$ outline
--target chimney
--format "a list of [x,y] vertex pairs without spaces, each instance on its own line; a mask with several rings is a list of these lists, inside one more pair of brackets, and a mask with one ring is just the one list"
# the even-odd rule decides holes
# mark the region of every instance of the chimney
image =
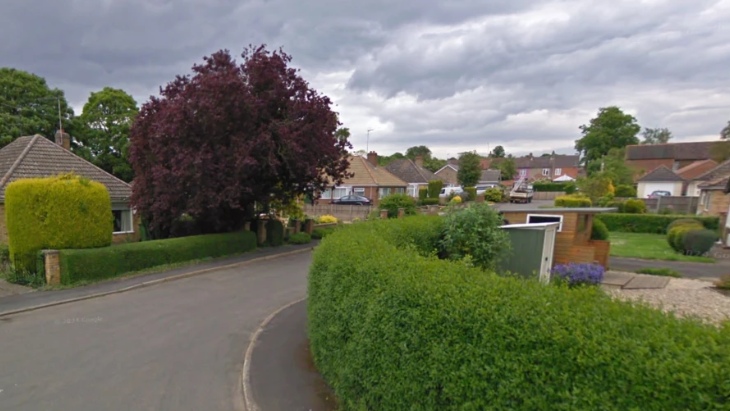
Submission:
[[367,154],[367,160],[375,167],[379,166],[378,165],[378,156],[376,152],[372,151]]
[[423,156],[416,156],[415,159],[415,164],[419,167],[423,167],[423,160],[424,162]]
[[70,145],[71,139],[69,134],[64,132],[58,131],[57,131],[55,135],[55,143],[67,150],[70,150]]

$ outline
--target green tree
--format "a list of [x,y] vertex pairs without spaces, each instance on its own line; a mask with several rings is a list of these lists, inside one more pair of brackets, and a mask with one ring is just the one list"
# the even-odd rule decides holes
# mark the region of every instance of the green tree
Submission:
[[670,130],[666,128],[645,128],[643,132],[642,131],[643,140],[640,144],[662,144],[667,143],[673,138],[672,134]]
[[53,141],[55,133],[59,128],[59,100],[64,130],[74,136],[73,110],[69,107],[61,90],[49,88],[44,78],[23,71],[10,68],[0,68],[0,147],[4,146],[21,136],[39,134]]
[[134,175],[128,159],[129,153],[129,139],[131,127],[138,112],[137,104],[131,96],[122,90],[107,87],[102,90],[91,94],[79,119],[79,125],[84,128],[78,133],[77,138],[82,142],[82,146],[75,148],[78,153],[90,159],[97,166],[125,181],[132,181]]
[[447,161],[433,157],[427,159],[426,160],[425,158],[423,167],[430,171],[435,173],[437,171],[447,165]]
[[464,187],[472,187],[477,184],[481,175],[481,159],[479,155],[474,152],[465,152],[460,155],[459,160],[459,169],[457,173],[457,181]]
[[408,148],[405,155],[407,158],[414,159],[418,156],[422,156],[425,159],[429,159],[432,155],[431,151],[427,146],[422,145],[420,146],[416,146]]
[[721,130],[721,139],[726,140],[730,140],[730,120],[727,125]]
[[499,145],[498,144],[492,151],[490,155],[495,158],[504,158],[506,154],[504,149],[503,146]]
[[386,166],[395,160],[401,159],[405,159],[407,157],[406,156],[399,152],[397,152],[389,156],[379,156],[378,159],[378,165],[381,166]]
[[587,178],[578,178],[577,185],[581,193],[590,198],[595,202],[600,198],[609,194],[613,194],[615,189],[610,178],[601,175]]
[[501,174],[501,180],[512,180],[517,173],[516,164],[514,158],[510,155],[503,160],[493,166],[500,170]]
[[625,149],[612,148],[607,155],[598,160],[591,162],[588,167],[589,176],[594,177],[605,177],[612,181],[614,186],[621,185],[634,185],[634,175],[635,171],[625,163]]
[[589,125],[584,125],[580,126],[583,137],[576,141],[575,149],[582,154],[582,161],[590,163],[592,161],[599,159],[607,154],[611,148],[622,148],[626,146],[639,143],[637,135],[641,129],[637,122],[636,118],[631,115],[625,113],[618,107],[613,106],[611,107],[601,108],[597,116],[591,120]]

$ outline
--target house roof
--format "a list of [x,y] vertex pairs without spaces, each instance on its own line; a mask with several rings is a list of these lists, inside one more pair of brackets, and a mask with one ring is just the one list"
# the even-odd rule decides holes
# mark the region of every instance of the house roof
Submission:
[[499,182],[501,179],[501,171],[499,170],[482,170],[479,182]]
[[537,168],[541,169],[546,168],[562,168],[579,167],[580,155],[552,155],[554,156],[536,157],[527,156],[516,158],[515,163],[517,168]]
[[407,159],[400,159],[393,161],[384,168],[392,174],[407,183],[414,183],[425,184],[433,180],[440,180],[439,176],[428,170],[417,165],[413,160]]
[[663,165],[656,168],[638,179],[639,182],[656,181],[664,182],[683,181],[681,177],[667,167]]
[[349,156],[350,168],[347,170],[355,176],[344,180],[343,184],[358,186],[372,186],[395,187],[406,187],[407,183],[392,174],[383,167],[375,167],[363,157],[359,156]]
[[711,170],[717,166],[716,162],[708,159],[694,162],[676,171],[676,174],[686,180],[692,180]]
[[102,184],[108,189],[112,201],[128,201],[132,193],[131,185],[119,179],[40,135],[19,137],[0,151],[0,202],[4,202],[7,185],[14,181],[25,178],[37,178],[54,176],[60,174],[72,172]]
[[711,153],[713,145],[717,142],[711,141],[706,142],[673,143],[646,145],[631,145],[626,147],[626,160],[670,159],[677,160],[704,160],[712,157]]
[[459,166],[454,164],[448,164],[446,165],[435,172],[437,175],[442,171],[447,168],[451,168],[453,170],[458,172],[459,168]]
[[727,160],[706,172],[696,177],[695,180],[705,181],[709,181],[713,180],[730,175],[730,160]]
[[728,187],[728,183],[730,179],[730,176],[726,176],[707,181],[699,185],[700,190],[724,190]]

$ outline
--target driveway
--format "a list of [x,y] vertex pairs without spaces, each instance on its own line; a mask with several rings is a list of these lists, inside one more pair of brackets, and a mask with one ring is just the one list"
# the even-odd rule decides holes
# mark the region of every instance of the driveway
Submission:
[[716,281],[722,276],[730,273],[730,261],[726,260],[718,260],[714,263],[698,263],[667,261],[635,259],[628,258],[610,257],[609,264],[611,270],[635,272],[637,270],[645,268],[669,268],[682,274],[684,278],[712,281]]
[[289,302],[305,297],[307,272],[311,259],[311,252],[221,271],[110,296],[0,318],[0,410],[38,411],[131,410],[241,410],[241,372],[244,354],[253,332],[270,313]]

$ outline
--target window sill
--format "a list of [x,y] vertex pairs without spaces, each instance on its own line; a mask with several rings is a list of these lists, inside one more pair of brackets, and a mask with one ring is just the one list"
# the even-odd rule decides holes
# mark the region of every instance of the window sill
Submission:
[[134,234],[134,231],[128,231],[124,232],[113,232],[113,235],[123,235]]

